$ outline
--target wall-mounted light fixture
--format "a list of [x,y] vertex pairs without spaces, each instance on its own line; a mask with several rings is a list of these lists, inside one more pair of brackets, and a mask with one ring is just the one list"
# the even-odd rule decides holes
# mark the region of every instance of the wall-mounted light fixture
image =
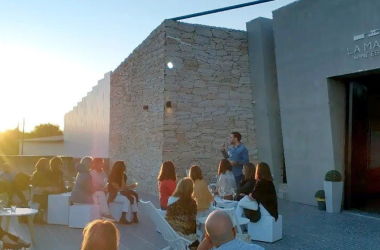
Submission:
[[172,106],[172,105],[171,101],[167,101],[166,103],[166,107],[169,108],[173,107]]
[[173,69],[174,67],[174,66],[172,62],[168,62],[167,65],[167,66],[169,69]]
[[143,108],[144,110],[148,110],[149,109],[148,105],[144,105]]

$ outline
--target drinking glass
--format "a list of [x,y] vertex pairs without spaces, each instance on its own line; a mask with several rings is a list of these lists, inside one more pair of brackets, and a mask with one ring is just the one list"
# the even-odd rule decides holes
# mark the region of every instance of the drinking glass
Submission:
[[219,195],[220,195],[223,201],[224,201],[225,192],[225,188],[224,187],[220,187]]
[[70,185],[69,181],[65,181],[64,183],[66,190],[68,190],[70,186]]
[[16,210],[17,206],[15,205],[11,205],[11,211],[12,213],[16,212]]
[[231,192],[233,196],[233,200],[234,200],[237,193],[237,188],[231,188]]
[[136,185],[137,187],[138,183],[135,178],[132,178],[132,183]]
[[107,187],[108,185],[108,178],[104,178],[103,181],[104,187]]

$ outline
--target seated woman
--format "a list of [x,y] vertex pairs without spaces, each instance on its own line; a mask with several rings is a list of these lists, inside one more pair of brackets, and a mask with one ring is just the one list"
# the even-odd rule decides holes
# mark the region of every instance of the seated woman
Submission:
[[113,223],[108,221],[97,220],[88,224],[83,231],[83,240],[81,250],[119,250],[119,244],[120,234],[118,229]]
[[75,204],[94,204],[94,201],[92,196],[94,192],[93,184],[92,183],[92,179],[89,171],[92,165],[93,158],[89,157],[85,157],[81,159],[81,160],[75,167],[78,172],[76,179],[76,181],[71,193],[71,202]]
[[237,200],[241,200],[244,196],[248,195],[252,192],[254,188],[256,183],[255,176],[255,165],[249,162],[243,165],[243,173],[244,177],[242,181],[241,180],[240,190],[240,194],[238,194]]
[[139,223],[138,216],[137,218],[138,206],[137,204],[138,200],[137,194],[132,190],[137,187],[137,183],[134,183],[128,186],[126,185],[127,181],[126,170],[126,164],[122,161],[116,161],[113,166],[109,180],[109,187],[108,185],[109,193],[109,197],[108,202],[123,203],[122,216],[119,222],[126,225],[131,224],[127,219],[127,213],[133,212],[133,218],[132,222],[135,223]]
[[31,183],[33,187],[33,194],[32,201],[39,204],[39,211],[34,220],[36,223],[40,223],[44,222],[44,215],[47,210],[48,202],[48,196],[51,191],[49,177],[49,160],[45,158],[40,158],[35,167],[35,171],[31,178]]
[[158,179],[159,200],[160,204],[161,210],[167,210],[167,205],[169,197],[172,195],[176,187],[176,172],[174,164],[172,161],[166,161],[162,163]]
[[110,213],[110,211],[108,205],[106,196],[106,192],[108,191],[107,185],[108,181],[108,177],[104,170],[103,171],[104,160],[101,158],[95,158],[93,161],[92,167],[90,173],[92,178],[92,182],[94,189],[93,200],[94,198],[95,203],[100,205],[100,208],[103,219],[105,219],[114,220],[114,219]]
[[62,159],[58,157],[53,157],[50,161],[50,176],[49,176],[51,188],[52,193],[59,194],[64,192],[65,191],[65,187],[64,182],[63,173],[61,169],[62,167]]
[[277,222],[278,216],[278,207],[275,187],[273,183],[273,179],[271,173],[269,165],[266,163],[262,162],[256,165],[256,172],[255,176],[256,182],[253,192],[249,195],[251,199],[255,200],[265,208],[275,219]]
[[166,215],[166,219],[171,226],[174,230],[185,235],[196,234],[196,224],[197,206],[195,201],[192,197],[193,189],[193,181],[189,178],[183,178],[178,184],[173,194],[169,199],[168,203],[168,207]]
[[30,176],[25,175],[24,173],[20,173],[15,170],[12,166],[12,165],[8,163],[5,163],[2,165],[3,171],[0,176],[0,178],[2,189],[2,193],[5,192],[8,194],[8,202],[7,206],[10,206],[13,202],[14,193],[18,196],[22,203],[22,207],[27,207],[28,202],[27,201],[23,192],[26,188],[28,191],[29,187]]
[[28,248],[32,245],[29,243],[27,243],[18,237],[5,231],[0,227],[0,240],[3,244],[1,249],[15,249],[20,250],[26,248]]
[[203,217],[208,215],[207,211],[214,200],[214,198],[210,192],[208,188],[206,183],[204,182],[202,172],[199,166],[193,166],[190,168],[189,175],[190,178],[193,182],[193,191],[192,198],[196,201],[197,205],[197,209],[198,215]]
[[220,161],[218,169],[218,173],[217,190],[219,196],[227,200],[233,200],[233,192],[234,188],[236,191],[236,183],[235,178],[232,172],[232,166],[229,160],[225,159],[224,159]]

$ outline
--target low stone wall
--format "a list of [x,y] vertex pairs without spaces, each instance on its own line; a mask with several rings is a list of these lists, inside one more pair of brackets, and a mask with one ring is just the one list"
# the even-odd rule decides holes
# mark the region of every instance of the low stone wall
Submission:
[[[30,175],[34,172],[36,164],[40,158],[47,158],[49,160],[55,156],[25,156],[5,155],[0,155],[0,171],[2,171],[1,165],[6,162],[9,163],[17,169],[17,171]],[[76,176],[77,172],[75,169],[75,164],[81,160],[79,158],[67,157],[63,156],[61,158],[63,162],[62,170],[67,178]],[[108,159],[105,159],[105,170],[109,170],[108,163]]]

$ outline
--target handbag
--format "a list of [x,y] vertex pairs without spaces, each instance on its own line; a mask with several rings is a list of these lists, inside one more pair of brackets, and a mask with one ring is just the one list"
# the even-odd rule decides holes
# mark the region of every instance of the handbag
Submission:
[[258,210],[243,209],[244,211],[245,216],[250,220],[250,222],[256,223],[257,222],[261,219],[260,204],[258,204]]

